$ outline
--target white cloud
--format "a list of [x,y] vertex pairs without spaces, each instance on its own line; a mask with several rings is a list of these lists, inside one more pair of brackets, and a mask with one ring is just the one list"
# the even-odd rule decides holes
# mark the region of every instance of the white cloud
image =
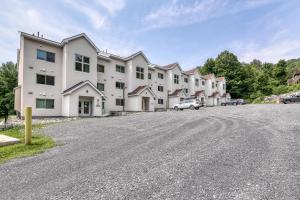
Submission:
[[106,20],[108,19],[106,17],[100,14],[98,9],[92,5],[90,5],[86,3],[78,1],[76,2],[72,0],[65,0],[66,3],[70,5],[79,12],[87,16],[90,22],[94,27],[94,28],[99,29],[105,26],[107,22]]
[[258,59],[264,62],[268,62],[275,63],[279,61],[281,59],[290,59],[299,57],[300,53],[300,40],[293,39],[289,39],[285,38],[287,39],[278,39],[274,40],[270,39],[266,44],[262,44],[257,42],[235,42],[231,45],[231,49],[237,54],[240,60],[241,61],[246,62],[250,62],[254,59]]
[[110,14],[113,15],[118,11],[122,10],[125,6],[125,0],[95,0],[95,1],[106,9],[107,9]]
[[181,1],[174,0],[164,5],[157,10],[150,13],[146,16],[145,21],[149,24],[151,28],[158,28],[165,27],[180,26],[185,25],[202,22],[212,18],[235,14],[241,12],[245,10],[251,9],[271,3],[279,0],[247,0],[243,1],[229,0],[194,0],[192,3]]
[[[131,40],[126,38],[126,40],[121,39],[115,34],[114,36],[108,31],[110,27],[107,26],[107,20],[103,23],[101,16],[98,20],[98,14],[92,11],[89,15],[85,15],[90,12],[89,8],[84,8],[84,15],[88,17],[86,18],[79,17],[70,12],[70,6],[72,10],[74,8],[63,2],[49,3],[46,10],[43,2],[37,1],[34,5],[28,1],[10,0],[2,3],[3,8],[6,8],[1,12],[0,25],[0,63],[11,60],[16,62],[16,49],[19,48],[19,35],[18,31],[21,31],[29,33],[37,33],[38,31],[46,38],[60,42],[64,38],[83,32],[87,34],[100,49],[107,49],[115,53],[126,56],[141,47],[137,45]],[[95,26],[92,26],[87,22],[91,22]],[[101,30],[101,34],[99,34],[99,29]]]

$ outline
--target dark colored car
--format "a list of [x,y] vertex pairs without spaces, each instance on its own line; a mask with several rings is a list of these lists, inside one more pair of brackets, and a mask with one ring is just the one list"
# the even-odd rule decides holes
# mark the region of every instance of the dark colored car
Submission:
[[238,105],[238,101],[235,99],[231,99],[230,101],[224,102],[221,103],[221,106],[234,105]]
[[229,101],[221,103],[221,106],[234,105],[245,105],[246,103],[247,102],[243,99],[232,99]]
[[300,103],[300,95],[294,95],[296,96],[287,97],[282,99],[281,102],[285,104],[292,103]]

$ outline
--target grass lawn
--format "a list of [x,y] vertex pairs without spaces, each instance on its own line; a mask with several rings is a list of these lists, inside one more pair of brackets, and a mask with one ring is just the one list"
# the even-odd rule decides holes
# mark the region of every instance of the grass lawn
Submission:
[[0,148],[0,164],[1,164],[10,159],[24,157],[35,155],[43,152],[47,149],[54,147],[56,145],[54,141],[48,136],[45,135],[41,133],[41,128],[45,125],[41,125],[37,124],[38,125],[33,125],[32,138],[32,144],[30,145],[25,145],[24,142],[24,126],[17,127],[3,131],[0,131],[0,135],[1,134],[9,136],[20,139],[20,143],[18,144],[1,147]]

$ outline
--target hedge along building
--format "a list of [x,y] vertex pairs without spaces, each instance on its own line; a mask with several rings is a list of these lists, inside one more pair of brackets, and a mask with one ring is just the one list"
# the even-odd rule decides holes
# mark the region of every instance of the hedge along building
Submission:
[[[192,96],[200,90],[204,91],[205,97],[202,101],[208,100],[206,93],[211,91],[206,86],[210,78],[203,78],[196,69],[184,72],[178,63],[162,66],[151,64],[143,52],[140,51],[127,57],[123,57],[100,51],[87,35],[83,33],[64,39],[60,42],[53,41],[36,35],[21,32],[20,37],[20,48],[18,51],[18,87],[15,88],[15,109],[22,117],[25,106],[31,106],[33,109],[33,116],[101,116],[112,111],[153,111],[157,109],[163,109],[171,107],[183,98]],[[221,83],[225,83],[225,78]],[[220,90],[216,87],[216,91]]]

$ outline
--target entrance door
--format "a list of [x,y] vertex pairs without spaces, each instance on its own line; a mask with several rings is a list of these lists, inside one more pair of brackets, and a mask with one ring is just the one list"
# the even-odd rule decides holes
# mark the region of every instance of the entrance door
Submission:
[[78,112],[80,116],[90,116],[91,112],[91,108],[90,108],[91,106],[90,101],[84,100],[80,100],[78,106],[79,104]]
[[149,107],[150,99],[149,97],[142,97],[142,111],[149,111]]

